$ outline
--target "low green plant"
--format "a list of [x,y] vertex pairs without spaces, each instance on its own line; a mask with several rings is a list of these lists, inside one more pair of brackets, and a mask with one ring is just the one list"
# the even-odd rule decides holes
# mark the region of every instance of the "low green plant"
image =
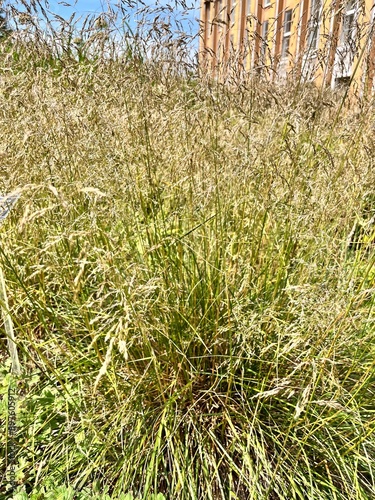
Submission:
[[[24,492],[16,493],[13,497],[14,500],[38,500],[42,499],[49,500],[86,500],[90,499],[97,500],[138,500],[131,494],[121,494],[115,498],[107,494],[99,494],[92,490],[88,490],[87,488],[80,492],[75,491],[70,487],[60,486],[62,487],[52,487],[49,489],[43,488],[37,492],[29,494]],[[149,500],[165,500],[164,496],[160,494],[156,495],[151,495]]]

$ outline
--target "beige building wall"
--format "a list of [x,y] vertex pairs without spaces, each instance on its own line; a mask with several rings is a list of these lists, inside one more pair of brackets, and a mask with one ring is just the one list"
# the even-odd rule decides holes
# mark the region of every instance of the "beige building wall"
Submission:
[[253,74],[257,74],[271,80],[291,78],[314,82],[334,88],[351,83],[362,92],[372,91],[374,87],[375,65],[375,57],[374,0],[217,0],[207,1],[203,0],[201,6],[201,28],[200,63],[203,68],[215,77],[223,76],[232,71],[243,71]]

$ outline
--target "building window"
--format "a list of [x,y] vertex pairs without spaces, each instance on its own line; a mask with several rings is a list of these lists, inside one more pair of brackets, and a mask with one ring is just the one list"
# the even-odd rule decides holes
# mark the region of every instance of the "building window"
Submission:
[[283,58],[287,57],[289,50],[290,41],[292,24],[292,9],[285,11],[284,15],[283,34],[282,44],[281,57]]
[[318,47],[319,35],[319,28],[320,24],[322,0],[312,0],[311,3],[310,15],[309,24],[309,28],[307,44],[307,48],[308,52],[312,51],[316,51]]
[[335,80],[335,88],[339,90],[343,89],[344,90],[348,87],[349,87],[351,81],[351,77],[350,76],[348,77],[337,77]]
[[262,31],[261,52],[261,60],[262,64],[265,64],[268,44],[269,21],[267,20],[263,22],[262,27]]
[[226,6],[227,5],[223,6],[223,0],[218,0],[217,13],[216,23],[218,26],[218,30],[219,34],[221,34],[223,30],[223,26],[225,23],[225,14]]
[[343,13],[342,29],[340,41],[342,45],[350,44],[350,43],[354,42],[355,28],[355,21],[357,6],[357,0],[350,0],[346,3],[344,14]]
[[250,16],[251,12],[251,0],[244,0],[242,1],[246,1],[246,9],[245,16],[246,14],[244,33],[244,44],[246,45],[248,42],[249,29],[251,26],[251,20],[249,16]]
[[205,30],[205,34],[206,44],[208,40],[209,40],[211,32],[210,25],[209,27],[210,21],[210,15],[211,5],[210,1],[206,1],[204,6],[205,8],[205,16],[204,21],[205,25],[204,30]]
[[223,15],[224,11],[223,6],[223,0],[219,0],[218,3],[218,18],[219,20],[223,20],[224,16]]
[[231,27],[233,27],[235,23],[236,17],[236,7],[237,5],[235,1],[232,6],[231,13]]

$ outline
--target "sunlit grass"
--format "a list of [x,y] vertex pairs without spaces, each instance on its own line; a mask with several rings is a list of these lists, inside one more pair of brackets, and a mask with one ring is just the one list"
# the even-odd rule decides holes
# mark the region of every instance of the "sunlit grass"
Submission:
[[[113,498],[123,493],[146,499],[158,493],[172,499],[370,499],[375,495],[374,472],[374,228],[369,222],[374,213],[374,124],[369,105],[359,116],[342,111],[333,130],[331,124],[338,106],[335,96],[312,89],[277,88],[254,82],[229,90],[214,82],[168,78],[158,66],[111,62],[87,71],[87,66],[71,62],[57,72],[52,68],[30,68],[2,74],[0,84],[1,166],[1,191],[22,190],[22,198],[1,234],[0,259],[6,276],[22,364],[28,371],[20,387],[18,484],[29,491],[65,484],[75,490],[106,487]],[[2,379],[7,390],[6,340],[2,341]],[[2,420],[6,413],[5,398],[0,408]],[[1,464],[4,477],[5,456],[1,452]]]

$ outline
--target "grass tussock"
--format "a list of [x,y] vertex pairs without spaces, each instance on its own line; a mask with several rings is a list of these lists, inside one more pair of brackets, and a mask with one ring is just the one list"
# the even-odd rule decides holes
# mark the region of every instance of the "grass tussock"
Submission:
[[[170,499],[290,500],[295,499],[369,499],[375,496],[374,385],[374,232],[375,192],[373,119],[369,102],[355,113],[335,96],[314,88],[275,87],[254,81],[244,81],[235,88],[169,73],[164,65],[106,59],[91,66],[74,60],[58,67],[8,60],[8,70],[0,75],[0,183],[2,193],[19,189],[23,196],[1,232],[0,259],[7,281],[11,309],[25,377],[20,381],[17,484],[28,491],[69,484],[78,493],[86,488],[106,488],[114,499],[122,493],[146,500],[159,493]],[[6,422],[7,361],[5,339],[1,340],[3,397],[0,416]],[[5,452],[0,454],[3,483],[5,476]]]

